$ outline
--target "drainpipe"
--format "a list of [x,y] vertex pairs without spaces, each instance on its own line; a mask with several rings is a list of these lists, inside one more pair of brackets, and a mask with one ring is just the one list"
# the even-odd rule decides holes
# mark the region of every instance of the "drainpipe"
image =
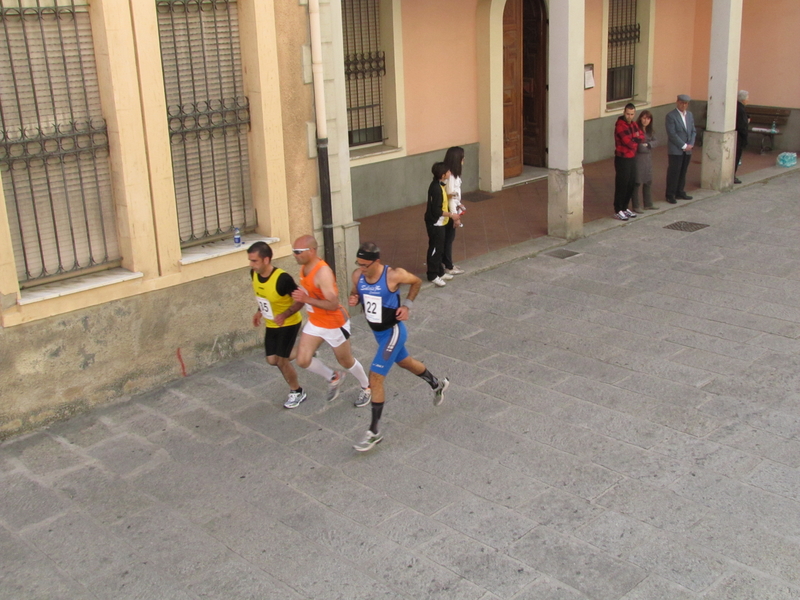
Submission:
[[319,0],[308,0],[308,6],[310,26],[312,67],[314,94],[314,102],[316,118],[316,136],[322,220],[324,252],[325,260],[336,274],[333,230],[327,127],[321,42]]

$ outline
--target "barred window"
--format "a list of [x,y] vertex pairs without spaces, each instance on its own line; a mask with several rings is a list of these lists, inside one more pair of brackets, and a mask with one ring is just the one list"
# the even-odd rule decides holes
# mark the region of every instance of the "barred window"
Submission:
[[630,99],[634,98],[636,45],[640,40],[640,26],[637,20],[637,0],[609,0],[608,39],[607,102]]
[[234,228],[253,229],[256,225],[251,193],[247,136],[250,120],[248,99],[244,95],[236,0],[156,0],[166,95],[173,167],[181,244],[186,246],[231,234]]
[[380,0],[342,0],[345,75],[346,85],[349,143],[351,147],[368,144],[382,142],[386,139],[384,128],[383,79],[386,74],[386,57],[381,45],[380,32]]
[[0,125],[2,132],[0,143],[0,163],[17,273],[22,288],[70,275],[119,264],[116,224],[111,188],[106,125],[102,115],[87,0],[0,0]]

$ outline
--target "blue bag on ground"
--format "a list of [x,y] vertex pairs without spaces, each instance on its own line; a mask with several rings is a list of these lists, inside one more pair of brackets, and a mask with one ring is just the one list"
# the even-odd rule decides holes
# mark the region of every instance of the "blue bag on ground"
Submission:
[[791,167],[797,165],[797,154],[793,152],[783,152],[778,155],[777,160],[777,165],[783,167]]

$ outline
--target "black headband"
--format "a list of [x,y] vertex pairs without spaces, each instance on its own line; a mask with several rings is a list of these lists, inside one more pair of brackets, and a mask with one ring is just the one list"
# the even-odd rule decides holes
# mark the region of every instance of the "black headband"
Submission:
[[360,248],[357,252],[357,258],[361,259],[366,260],[374,261],[380,259],[380,250],[378,249],[374,251],[367,251]]

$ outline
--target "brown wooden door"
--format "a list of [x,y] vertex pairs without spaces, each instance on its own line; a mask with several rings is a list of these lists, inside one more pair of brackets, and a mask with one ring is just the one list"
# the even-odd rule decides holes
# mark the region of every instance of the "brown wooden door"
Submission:
[[544,0],[525,0],[523,15],[523,134],[524,149],[523,154],[524,164],[539,167],[547,167],[547,21]]
[[504,12],[503,42],[504,54],[503,84],[504,138],[504,178],[516,177],[522,173],[523,165],[523,32],[523,0],[507,0]]

